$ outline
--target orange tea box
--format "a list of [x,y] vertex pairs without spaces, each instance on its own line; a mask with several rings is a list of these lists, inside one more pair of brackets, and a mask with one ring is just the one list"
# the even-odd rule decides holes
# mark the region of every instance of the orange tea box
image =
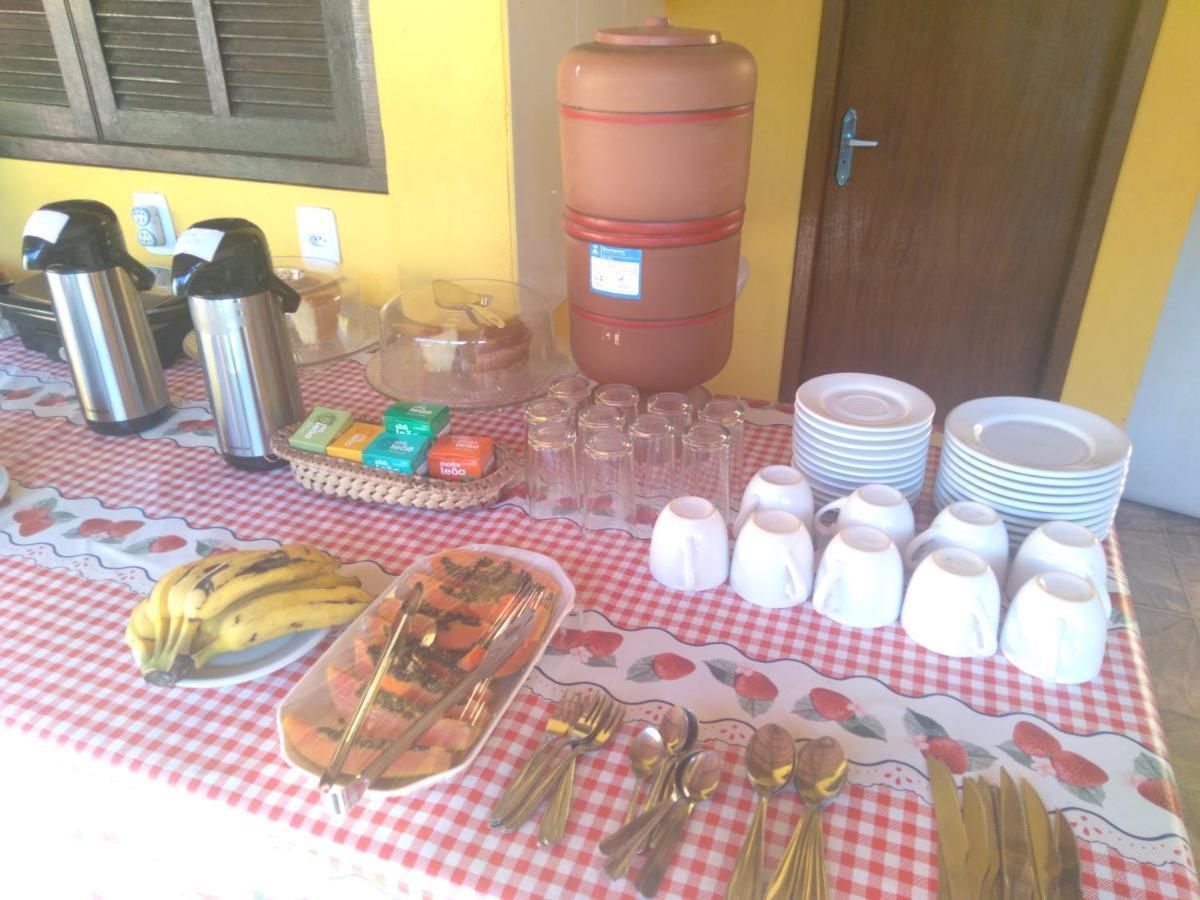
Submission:
[[494,443],[491,438],[462,435],[446,435],[438,439],[429,451],[427,459],[429,477],[451,480],[465,480],[482,477],[491,471],[495,464]]
[[356,422],[337,439],[329,444],[326,449],[327,455],[361,463],[364,449],[379,435],[384,432],[383,425]]

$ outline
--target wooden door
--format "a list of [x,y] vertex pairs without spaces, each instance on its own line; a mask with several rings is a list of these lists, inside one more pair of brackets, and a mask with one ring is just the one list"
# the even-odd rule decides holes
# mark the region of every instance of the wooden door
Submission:
[[[1059,396],[1102,227],[1161,15],[1162,0],[909,0],[825,0],[781,397],[788,401],[800,381],[835,370],[873,372],[897,377],[925,389],[937,402],[939,420],[956,404],[977,396],[1005,394]],[[835,169],[842,115],[852,106],[858,112],[857,138],[879,141],[879,147],[854,149],[849,183],[836,186]]]

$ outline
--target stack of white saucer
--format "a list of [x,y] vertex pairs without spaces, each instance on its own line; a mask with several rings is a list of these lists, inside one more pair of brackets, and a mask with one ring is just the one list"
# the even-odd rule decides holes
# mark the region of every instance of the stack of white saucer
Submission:
[[848,494],[862,484],[877,483],[893,486],[915,504],[922,490],[935,406],[930,396],[905,382],[877,375],[854,373],[838,373],[815,377],[800,386],[796,394],[793,433],[793,465],[804,473],[819,504]]
[[1128,470],[1131,448],[1128,436],[1112,422],[1090,412],[1053,401],[1023,397],[990,397],[964,402],[948,414],[934,495],[938,508],[963,499],[979,501],[995,509],[1004,520],[1014,546],[1045,520],[1064,520],[1083,525],[1101,540],[1107,535],[1120,500]]

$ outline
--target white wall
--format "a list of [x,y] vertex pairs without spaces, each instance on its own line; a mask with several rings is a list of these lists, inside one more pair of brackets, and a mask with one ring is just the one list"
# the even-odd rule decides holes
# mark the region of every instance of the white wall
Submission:
[[1200,202],[1198,198],[1129,417],[1128,430],[1133,442],[1133,455],[1125,496],[1138,501],[1200,517]]
[[516,241],[518,281],[542,292],[555,306],[565,298],[565,263],[561,224],[562,196],[555,75],[559,59],[571,46],[591,40],[599,28],[640,24],[645,17],[664,14],[665,0],[509,0],[508,7]]

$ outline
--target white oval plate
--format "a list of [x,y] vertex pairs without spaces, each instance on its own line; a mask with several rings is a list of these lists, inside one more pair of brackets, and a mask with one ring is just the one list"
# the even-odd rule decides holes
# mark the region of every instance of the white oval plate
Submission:
[[1024,397],[989,397],[966,402],[953,409],[946,418],[945,430],[968,449],[1011,471],[1040,473],[1062,471],[1093,472],[1123,463],[1130,455],[1131,445],[1126,433],[1104,418],[1088,411],[1050,400]]
[[1072,486],[1092,487],[1104,484],[1123,477],[1129,466],[1129,457],[1101,469],[1077,471],[1015,471],[1010,467],[1003,466],[963,445],[947,432],[943,444],[943,453],[952,456],[958,462],[974,471],[986,472],[990,477],[1006,482],[1027,484],[1045,487]]
[[926,468],[926,460],[922,457],[909,464],[872,466],[868,465],[856,465],[847,460],[831,459],[796,449],[794,455],[816,471],[834,477],[854,478],[861,477],[901,480],[911,479]]
[[863,445],[848,442],[844,444],[826,440],[809,432],[793,431],[793,444],[795,448],[815,451],[820,453],[872,463],[878,460],[889,460],[899,462],[912,461],[927,454],[929,443],[929,435],[924,435],[918,440],[896,445],[886,444]]
[[960,499],[974,500],[992,505],[998,514],[1008,523],[1027,527],[1031,530],[1044,522],[1054,520],[1072,521],[1084,525],[1100,538],[1107,534],[1107,526],[1115,515],[1115,505],[1110,514],[1082,516],[1055,514],[1044,515],[1032,510],[1015,511],[1007,509],[1000,505],[988,503],[986,499],[977,497],[974,492],[961,491],[938,481],[935,485],[935,495],[939,500],[939,505],[943,506]]
[[237,684],[256,679],[276,671],[299,659],[320,644],[331,629],[323,628],[286,635],[267,642],[262,645],[212,657],[206,665],[190,677],[178,680],[175,685],[187,688],[213,688]]
[[923,435],[928,435],[932,430],[932,421],[898,429],[884,429],[880,428],[864,429],[844,426],[817,418],[797,405],[794,412],[795,427],[816,433],[827,439],[856,444],[901,443],[918,439]]
[[1063,505],[1075,505],[1105,502],[1122,491],[1124,484],[1124,474],[1099,487],[1081,487],[1077,488],[1023,484],[1018,481],[1001,483],[971,470],[965,469],[951,457],[943,455],[939,461],[939,468],[945,468],[948,476],[952,476],[958,482],[1018,501],[1041,502]]
[[935,409],[932,399],[918,388],[895,379],[867,373],[833,373],[811,379],[800,386],[796,393],[796,405],[811,413],[816,418],[852,428],[876,430],[883,428],[892,430],[924,425],[932,420]]
[[995,506],[1001,506],[1015,512],[1027,511],[1032,515],[1055,514],[1078,516],[1097,516],[1108,513],[1120,502],[1120,492],[1116,492],[1105,499],[1074,504],[1050,498],[1046,499],[1016,498],[999,493],[985,490],[958,478],[952,473],[947,471],[939,476],[946,487],[956,492],[970,492],[978,495],[982,502]]
[[835,492],[835,496],[842,496],[850,493],[858,487],[865,484],[872,483],[887,484],[908,495],[911,491],[919,493],[924,482],[924,473],[906,481],[878,480],[861,480],[829,477],[806,469],[802,460],[794,460],[792,465],[805,473],[806,478],[815,490],[819,489],[826,493]]

